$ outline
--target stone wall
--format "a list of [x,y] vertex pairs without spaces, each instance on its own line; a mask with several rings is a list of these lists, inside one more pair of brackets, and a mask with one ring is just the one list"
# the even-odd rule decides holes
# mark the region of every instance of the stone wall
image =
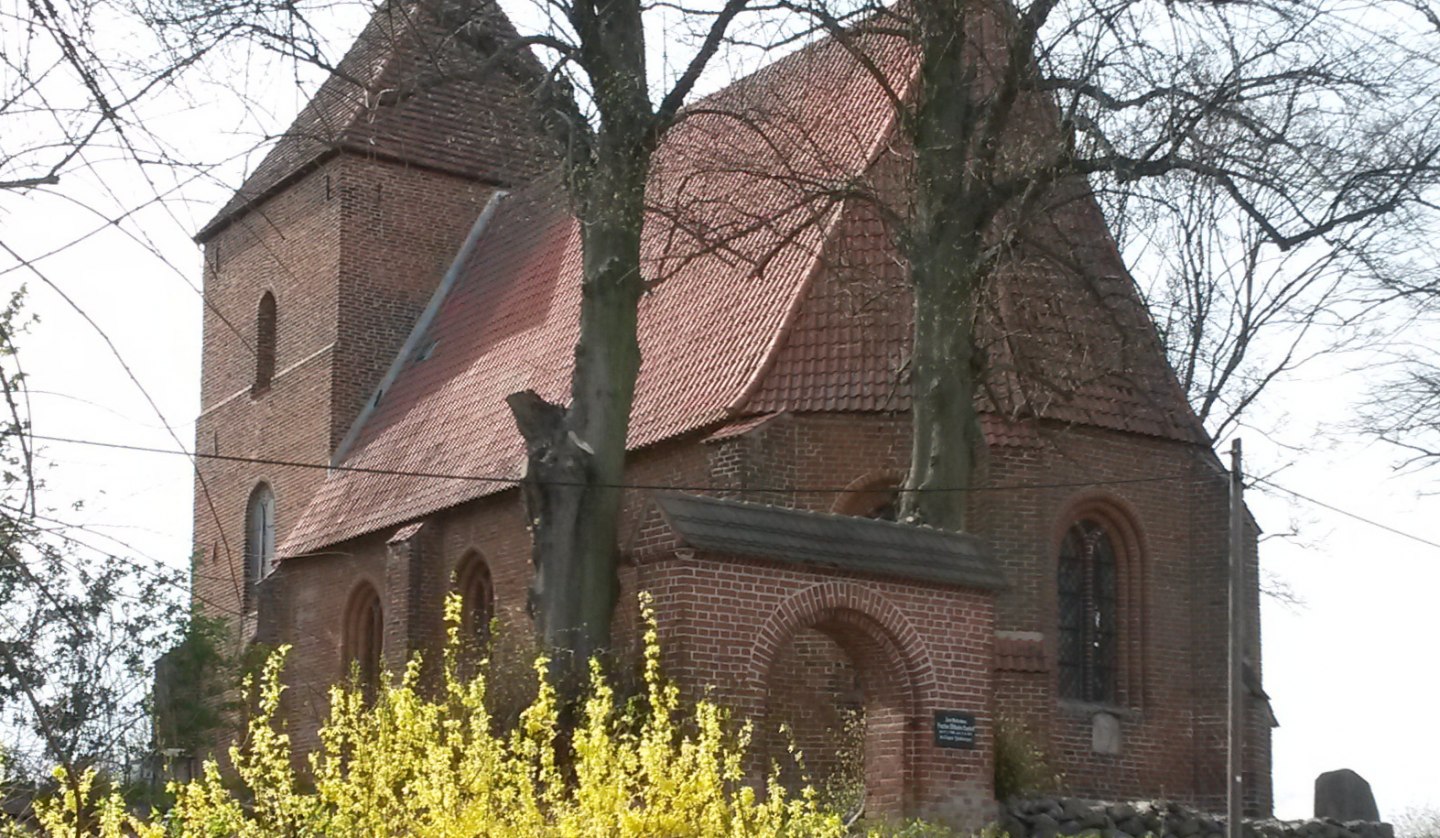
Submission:
[[[1100,834],[1108,838],[1170,838],[1225,838],[1227,819],[1170,802],[1154,801],[1113,803],[1072,798],[1048,797],[1009,801],[1005,806],[998,826],[1012,838],[1054,838],[1058,835]],[[1244,831],[1246,838],[1395,838],[1391,824],[1359,821],[1344,822],[1326,818],[1291,821],[1268,819],[1245,820]]]

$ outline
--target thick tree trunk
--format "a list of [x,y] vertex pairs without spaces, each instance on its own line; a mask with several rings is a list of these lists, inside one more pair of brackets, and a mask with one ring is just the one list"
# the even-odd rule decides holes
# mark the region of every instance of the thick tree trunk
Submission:
[[914,144],[914,218],[906,238],[915,308],[910,374],[912,390],[912,448],[910,468],[901,498],[901,519],[957,531],[965,527],[966,496],[980,439],[979,424],[974,402],[978,366],[975,355],[974,318],[982,274],[981,234],[988,214],[977,196],[984,194],[983,181],[971,164],[980,113],[975,97],[976,72],[968,41],[966,0],[920,0],[916,5],[922,56],[919,100],[909,122]]
[[977,368],[973,334],[975,299],[979,283],[978,256],[966,253],[973,248],[964,245],[921,254],[911,264],[915,310],[914,345],[910,367],[912,394],[912,445],[910,469],[902,498],[901,519],[952,530],[964,530],[967,493],[981,439],[975,403]]
[[618,592],[616,539],[629,419],[640,362],[637,332],[638,306],[644,286],[640,272],[640,247],[647,154],[635,151],[593,169],[580,197],[583,270],[580,326],[568,408],[550,403],[531,391],[511,395],[508,401],[527,446],[528,465],[524,489],[532,529],[534,572],[529,606],[542,642],[552,658],[552,676],[562,695],[575,696],[584,686],[589,658],[605,653]]

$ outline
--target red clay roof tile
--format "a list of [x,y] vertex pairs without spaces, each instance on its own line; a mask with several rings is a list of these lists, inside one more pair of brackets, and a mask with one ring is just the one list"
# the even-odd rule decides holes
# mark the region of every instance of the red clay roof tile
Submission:
[[[836,202],[816,184],[841,183],[869,170],[892,138],[894,113],[875,81],[840,46],[824,42],[782,60],[699,104],[667,137],[654,162],[642,258],[651,289],[640,306],[642,360],[629,439],[632,448],[755,414],[815,411],[896,411],[909,407],[904,370],[909,348],[910,300],[900,259],[877,214],[863,201]],[[297,555],[504,489],[523,472],[523,446],[504,401],[507,394],[529,388],[554,401],[565,397],[577,331],[580,260],[577,227],[553,185],[541,182],[504,202],[430,326],[431,356],[407,364],[361,429],[343,465],[400,473],[333,472],[288,537],[281,554]],[[1153,331],[1088,193],[1075,189],[1041,227],[1039,239],[1069,241],[1087,269],[1080,272],[1042,254],[997,279],[980,332],[988,363],[983,428],[990,444],[1033,445],[1039,440],[1031,418],[1048,418],[1194,441],[1204,438],[1164,361]],[[914,66],[907,49],[896,46],[882,53],[895,78],[909,78]],[[437,472],[483,478],[478,480],[406,476],[404,472]]]
[[[651,289],[640,305],[641,356],[629,445],[641,446],[722,421],[768,354],[781,324],[792,309],[839,205],[795,184],[790,175],[833,178],[859,170],[888,125],[889,106],[876,92],[876,82],[835,44],[806,49],[705,101],[671,131],[656,159],[649,196],[658,207],[646,227],[642,257]],[[403,472],[442,472],[500,479],[486,482],[338,471],[329,476],[281,550],[291,556],[493,492],[521,474],[523,447],[505,403],[507,394],[528,388],[557,401],[566,394],[578,320],[580,257],[577,228],[552,184],[539,183],[504,202],[429,328],[435,347],[429,359],[413,362],[397,377],[353,443],[344,465]],[[775,99],[775,90],[803,91],[803,96]]]

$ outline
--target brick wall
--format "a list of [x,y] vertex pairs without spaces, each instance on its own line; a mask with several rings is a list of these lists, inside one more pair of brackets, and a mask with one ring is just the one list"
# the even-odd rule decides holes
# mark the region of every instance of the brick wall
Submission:
[[[315,464],[319,469],[202,460],[196,478],[194,601],[209,613],[233,620],[238,640],[250,637],[255,625],[246,614],[243,561],[246,502],[259,481],[267,482],[275,493],[277,542],[304,511],[336,447],[390,364],[492,190],[472,181],[393,163],[343,155],[333,157],[216,233],[206,242],[202,401],[196,440],[197,451],[241,457]],[[257,307],[266,291],[277,301],[275,373],[268,387],[255,390]]]
[[[332,160],[209,240],[205,249],[203,371],[196,449],[205,453],[312,463],[328,461],[330,433],[328,411],[340,258],[340,207],[333,194],[338,165]],[[244,609],[244,521],[249,494],[262,479],[275,490],[279,531],[300,515],[324,471],[201,460],[196,479],[194,600],[205,612],[238,622]],[[267,291],[275,295],[277,310],[275,374],[267,391],[254,393],[256,308]]]
[[[875,661],[905,661],[907,632],[889,627],[864,608],[838,621],[818,606],[780,627],[763,628],[795,608],[786,598],[833,583],[856,596],[882,596],[928,637],[923,646],[949,663],[934,702],[890,716],[909,731],[900,736],[911,767],[877,772],[872,783],[877,805],[891,805],[901,793],[888,777],[903,776],[909,807],[974,813],[989,790],[986,756],[929,752],[916,729],[926,725],[925,709],[978,707],[987,724],[993,707],[1024,719],[1044,737],[1072,793],[1112,798],[1162,796],[1213,809],[1223,800],[1224,616],[1225,481],[1208,453],[1187,445],[1107,431],[1055,427],[1041,429],[1024,444],[992,447],[983,461],[983,488],[968,500],[973,530],[988,543],[1011,583],[994,601],[966,593],[879,579],[816,574],[742,557],[695,556],[680,551],[648,492],[627,492],[622,518],[622,596],[616,622],[616,648],[634,653],[636,589],[655,592],[668,669],[692,690],[720,684],[725,699],[738,709],[764,719],[772,692],[805,687],[763,674],[792,671],[786,656],[811,656],[818,666],[852,665],[862,683],[904,683],[907,676]],[[296,650],[291,673],[308,708],[295,718],[302,728],[319,719],[319,686],[340,672],[338,616],[358,579],[378,579],[390,610],[412,615],[403,632],[388,617],[387,659],[395,663],[439,634],[439,602],[462,555],[478,551],[490,566],[500,620],[518,637],[529,633],[525,605],[531,570],[528,535],[518,493],[510,490],[427,518],[424,582],[399,584],[395,569],[398,542],[389,531],[332,547],[325,555],[291,560],[285,571],[297,598],[288,612]],[[778,417],[739,434],[674,440],[632,456],[629,477],[635,483],[716,487],[717,493],[824,511],[844,502],[840,493],[812,489],[860,486],[903,468],[908,430],[903,416],[827,414]],[[1103,516],[1125,556],[1125,688],[1120,702],[1102,706],[1057,700],[1055,559],[1064,530],[1079,514]],[[1268,732],[1257,704],[1252,719],[1253,742],[1247,764],[1255,792],[1250,807],[1263,814],[1269,807]],[[1120,753],[1095,753],[1093,737],[1097,712],[1119,720]],[[753,650],[761,632],[775,645],[770,664],[758,665]],[[884,730],[884,708],[867,719]],[[313,742],[313,735],[297,730],[297,743]],[[971,672],[972,655],[987,663]]]
[[[990,665],[994,615],[988,593],[832,572],[815,572],[769,562],[680,551],[671,558],[641,566],[641,584],[653,593],[668,671],[685,684],[714,684],[716,697],[750,718],[765,719],[772,686],[785,686],[787,678],[779,667],[793,652],[794,639],[813,629],[823,633],[849,657],[864,688],[867,812],[892,814],[903,811],[977,825],[992,814],[990,749]],[[975,750],[939,748],[933,743],[932,713],[945,708],[975,713],[980,737]]]
[[[1059,425],[1012,437],[1021,443],[992,447],[981,457],[980,490],[969,497],[971,531],[984,538],[1012,584],[997,599],[997,629],[1036,638],[1043,667],[1000,671],[996,682],[996,703],[1048,735],[1052,754],[1074,793],[1104,797],[1164,796],[1211,808],[1224,805],[1225,638],[1228,487],[1213,455],[1195,446],[1131,434]],[[908,456],[907,417],[820,414],[778,417],[747,433],[709,445],[718,483],[732,496],[825,511],[845,504],[837,493],[798,491],[808,487],[856,487],[903,472]],[[1067,528],[1081,515],[1104,519],[1122,553],[1122,700],[1112,707],[1056,699],[1056,556]],[[1253,779],[1249,809],[1260,816],[1271,811],[1268,716],[1260,702],[1251,702],[1246,769]],[[1123,746],[1119,754],[1098,754],[1093,750],[1094,716],[1103,711],[1119,718]],[[1259,626],[1255,533],[1249,533],[1249,620]],[[1260,661],[1258,628],[1252,635],[1250,660]]]

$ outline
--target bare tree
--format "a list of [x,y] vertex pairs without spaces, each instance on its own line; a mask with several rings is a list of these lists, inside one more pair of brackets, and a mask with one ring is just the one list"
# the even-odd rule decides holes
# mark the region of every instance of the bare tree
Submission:
[[1361,360],[1382,349],[1411,321],[1394,287],[1407,274],[1408,244],[1417,232],[1401,212],[1374,217],[1299,247],[1282,249],[1253,221],[1233,213],[1229,199],[1213,180],[1181,176],[1148,184],[1142,196],[1136,189],[1119,197],[1125,206],[1107,206],[1107,214],[1123,222],[1115,227],[1121,246],[1135,259],[1137,284],[1157,325],[1161,342],[1196,414],[1214,439],[1222,439],[1236,430],[1273,383],[1293,375],[1317,358],[1351,355]]
[[[1230,257],[1239,296],[1217,299],[1219,277],[1187,267],[1203,298],[1185,290],[1170,299],[1189,308],[1176,319],[1188,326],[1198,364],[1186,379],[1204,416],[1228,422],[1249,404],[1266,381],[1295,362],[1298,342],[1268,370],[1252,373],[1258,332],[1302,316],[1301,332],[1326,317],[1347,318],[1347,300],[1366,305],[1358,289],[1376,277],[1352,272],[1368,258],[1354,246],[1397,212],[1420,206],[1440,171],[1440,128],[1434,117],[1433,73],[1382,55],[1381,44],[1415,36],[1405,21],[1384,32],[1365,28],[1325,4],[1094,2],[1039,0],[1026,4],[919,0],[894,8],[801,7],[866,60],[855,32],[886,32],[909,41],[917,54],[915,82],[886,78],[895,93],[901,142],[912,156],[910,181],[894,215],[902,220],[896,237],[908,262],[914,298],[914,347],[910,367],[914,440],[901,513],[906,519],[954,529],[965,526],[961,489],[969,485],[979,438],[976,406],[983,368],[997,359],[981,345],[981,323],[1005,312],[984,302],[1004,295],[1006,278],[1050,267],[1094,275],[1094,243],[1080,242],[1044,219],[1099,192],[1128,197],[1146,194],[1153,183],[1203,188],[1182,202],[1151,200],[1147,210],[1205,227],[1219,219],[1251,254]],[[1015,415],[1042,415],[1038,399],[1016,391],[1001,408]],[[1022,316],[987,327],[1010,333],[1011,349],[1034,337]],[[1063,398],[1076,383],[1051,378],[1049,398]],[[1269,252],[1298,255],[1283,267],[1263,264]],[[1261,272],[1272,270],[1273,286],[1257,289]],[[1008,360],[1024,364],[1023,350]]]
[[[508,400],[529,455],[524,490],[532,527],[534,565],[530,604],[543,641],[555,654],[555,672],[569,688],[583,683],[587,659],[607,648],[612,614],[618,594],[616,531],[630,414],[640,362],[636,314],[647,283],[641,265],[641,239],[652,156],[715,55],[723,48],[727,31],[751,0],[730,0],[697,9],[631,0],[553,0],[532,9],[538,22],[512,29],[493,1],[429,0],[402,6],[413,11],[416,33],[431,38],[432,65],[412,80],[416,89],[454,79],[503,75],[520,84],[537,105],[536,119],[558,152],[564,193],[579,223],[582,257],[580,321],[568,403],[555,403],[530,390],[512,395]],[[300,58],[311,58],[307,46],[288,37],[290,4],[243,3],[233,6],[200,3],[208,27],[225,15],[262,33],[261,40]],[[694,36],[668,53],[688,55],[673,66],[652,67],[648,31],[663,14],[682,19]]]
[[145,10],[127,0],[7,0],[0,8],[0,139],[0,190],[26,190],[57,186],[70,172],[90,164],[87,153],[110,159],[122,157],[144,165],[175,165],[180,164],[146,127],[143,106],[171,87],[231,33],[210,31],[205,38],[173,43],[164,32],[153,29]]
[[183,579],[176,569],[138,559],[123,545],[69,524],[43,504],[44,482],[36,477],[38,456],[30,436],[27,391],[15,340],[25,320],[18,292],[0,314],[0,388],[6,415],[0,423],[0,461],[5,469],[0,484],[0,724],[6,732],[6,791],[26,799],[53,766],[65,767],[70,782],[77,783],[88,768],[104,772],[110,780],[119,779],[149,753],[151,734],[147,704],[151,657],[171,640],[184,614]]
[[1440,359],[1431,351],[1409,352],[1398,365],[1398,370],[1373,389],[1359,417],[1359,428],[1398,448],[1404,454],[1398,466],[1403,469],[1428,468],[1440,465]]

